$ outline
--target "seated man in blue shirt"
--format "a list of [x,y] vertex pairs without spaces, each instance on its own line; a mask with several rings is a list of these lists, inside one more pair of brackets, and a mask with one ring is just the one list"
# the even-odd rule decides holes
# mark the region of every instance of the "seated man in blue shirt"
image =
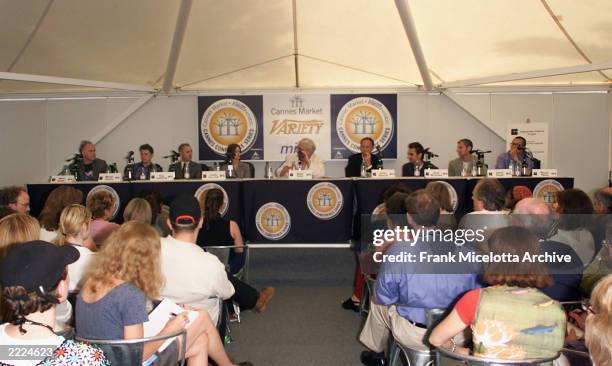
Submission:
[[131,180],[150,180],[150,172],[162,172],[163,168],[158,164],[152,162],[154,151],[153,147],[148,144],[144,144],[139,147],[141,160],[139,163],[133,164],[126,166],[124,172],[124,176],[127,177],[128,170],[131,166],[132,171]]
[[474,250],[466,245],[461,247],[452,242],[444,242],[435,226],[440,214],[440,204],[426,190],[418,190],[409,195],[405,201],[408,223],[417,234],[408,238],[399,236],[384,254],[397,257],[416,256],[415,261],[394,262],[379,255],[378,259],[383,261],[375,286],[375,295],[371,302],[369,314],[359,339],[370,351],[361,352],[361,361],[366,365],[387,365],[383,352],[391,334],[401,344],[408,347],[425,350],[430,349],[424,342],[424,337],[427,330],[426,314],[429,309],[446,309],[459,297],[468,290],[478,287],[476,273],[479,269],[472,264],[453,263],[449,260],[422,260],[421,251],[433,256],[452,255],[457,256],[460,251],[464,252]]
[[510,169],[510,165],[512,162],[516,165],[522,166],[524,160],[529,168],[534,168],[533,160],[525,154],[526,143],[526,139],[520,136],[518,136],[513,139],[511,143],[510,150],[499,155],[496,161],[495,169]]

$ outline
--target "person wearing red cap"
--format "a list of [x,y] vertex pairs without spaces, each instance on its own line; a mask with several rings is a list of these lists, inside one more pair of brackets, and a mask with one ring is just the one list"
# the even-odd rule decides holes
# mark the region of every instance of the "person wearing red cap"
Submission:
[[56,334],[56,306],[67,299],[69,282],[67,266],[77,261],[80,253],[73,246],[58,246],[42,241],[32,241],[11,247],[0,265],[0,280],[3,291],[3,300],[12,317],[11,322],[0,325],[0,345],[7,346],[26,351],[28,359],[8,354],[0,354],[0,363],[12,365],[110,365],[102,351],[97,347],[66,339]]

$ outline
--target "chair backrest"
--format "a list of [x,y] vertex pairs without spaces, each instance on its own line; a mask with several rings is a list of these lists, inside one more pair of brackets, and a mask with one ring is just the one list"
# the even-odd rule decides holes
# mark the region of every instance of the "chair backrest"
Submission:
[[557,353],[555,356],[551,357],[535,359],[524,359],[520,360],[504,359],[495,359],[478,357],[456,353],[442,347],[438,347],[436,350],[436,366],[455,366],[459,365],[470,366],[535,366],[549,363],[558,358],[561,353]]
[[186,330],[184,329],[173,333],[136,339],[123,339],[109,340],[87,339],[75,335],[75,340],[85,343],[98,346],[104,353],[111,365],[139,365],[143,364],[143,347],[145,343],[172,339],[181,338],[181,347],[170,345],[161,353],[157,353],[148,360],[145,364],[149,364],[158,359],[160,360],[159,365],[185,365],[186,343]]

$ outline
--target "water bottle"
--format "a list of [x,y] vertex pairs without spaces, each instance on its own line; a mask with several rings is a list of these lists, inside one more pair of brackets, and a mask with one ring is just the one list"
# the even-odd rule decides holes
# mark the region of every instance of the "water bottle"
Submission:
[[269,179],[273,178],[272,168],[269,162],[266,162],[265,167],[264,179],[265,178]]
[[142,170],[141,168],[141,173],[139,179],[142,180],[146,180],[146,176],[144,171],[144,167]]
[[71,173],[68,165],[64,165],[62,170],[62,174],[60,174],[66,176],[71,175]]
[[414,176],[420,176],[420,167],[416,165],[415,164],[414,172]]
[[367,171],[365,163],[366,162],[362,162],[361,167],[360,175],[362,178],[367,177]]
[[515,164],[514,160],[511,160],[508,167],[511,171],[512,176],[515,176],[516,174]]
[[233,176],[233,166],[232,164],[228,164],[227,169],[227,176],[230,178],[234,177]]

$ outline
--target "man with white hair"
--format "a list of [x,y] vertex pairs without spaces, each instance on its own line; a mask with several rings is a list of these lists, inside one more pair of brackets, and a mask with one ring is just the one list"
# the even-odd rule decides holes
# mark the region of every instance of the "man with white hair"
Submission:
[[287,156],[284,163],[276,170],[276,175],[280,177],[288,176],[289,170],[293,169],[298,170],[311,170],[314,178],[320,178],[325,176],[325,163],[319,156],[315,154],[316,147],[314,141],[309,138],[304,138],[299,141],[295,152]]
[[571,262],[549,262],[545,263],[550,275],[553,279],[554,283],[552,286],[540,289],[543,293],[556,300],[561,301],[571,301],[580,300],[581,297],[579,287],[582,276],[582,272],[583,264],[576,252],[569,246],[560,242],[555,241],[548,239],[555,233],[554,216],[552,210],[545,202],[538,198],[525,198],[517,203],[511,215],[515,223],[528,229],[534,233],[539,239],[542,254],[547,253],[552,255],[565,257],[566,255],[571,258]]

